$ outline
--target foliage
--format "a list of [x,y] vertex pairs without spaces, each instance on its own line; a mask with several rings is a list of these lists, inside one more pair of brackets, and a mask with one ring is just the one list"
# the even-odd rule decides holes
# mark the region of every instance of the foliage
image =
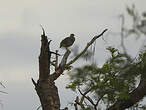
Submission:
[[139,76],[141,75],[144,68],[143,66],[144,64],[146,68],[146,52],[140,54],[138,58],[132,62],[128,60],[126,56],[118,51],[117,49],[110,47],[109,47],[106,49],[110,52],[111,56],[104,64],[102,67],[98,67],[95,65],[88,65],[81,67],[83,68],[78,68],[74,69],[70,75],[71,75],[71,80],[72,80],[71,84],[66,87],[69,88],[70,88],[75,91],[76,90],[79,88],[80,89],[82,88],[84,92],[91,88],[92,88],[90,92],[95,99],[95,100],[99,100],[99,99],[105,103],[108,106],[112,104],[116,101],[121,99],[125,99],[128,98],[128,93],[133,90],[135,89],[137,83],[138,77]]
[[[145,50],[140,53],[138,57],[133,59],[127,54],[124,43],[124,39],[122,42],[121,40],[121,45],[125,51],[123,53],[119,51],[119,50],[112,47],[108,47],[107,49],[110,53],[110,58],[100,67],[96,65],[86,65],[82,67],[76,68],[68,75],[70,75],[71,83],[66,87],[72,89],[73,91],[77,91],[81,94],[79,106],[83,105],[85,109],[89,108],[93,110],[93,108],[96,110],[100,109],[100,105],[105,105],[106,107],[104,108],[107,108],[116,102],[121,100],[122,99],[128,99],[129,95],[129,93],[133,91],[137,86],[139,82],[140,78],[140,77],[146,70],[146,52]],[[140,19],[139,14],[136,10],[134,5],[131,7],[133,8],[127,7],[127,11],[128,13],[131,17],[133,21],[133,27],[130,29],[126,29],[124,25],[121,30],[121,35],[122,39],[126,36],[130,36],[130,34],[135,34],[139,36],[146,33],[145,28],[146,30],[146,19]],[[135,104],[137,105],[133,105],[133,108],[138,108],[141,110],[145,110],[146,108],[145,106],[140,105],[140,103]],[[142,16],[145,17],[145,11]]]

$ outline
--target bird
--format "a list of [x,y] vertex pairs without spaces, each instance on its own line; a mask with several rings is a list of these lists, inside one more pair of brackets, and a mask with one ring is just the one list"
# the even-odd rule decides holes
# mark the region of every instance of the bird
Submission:
[[74,34],[70,34],[70,36],[65,38],[65,39],[62,40],[60,44],[60,48],[64,47],[65,48],[67,49],[68,47],[72,46],[75,40],[75,36],[74,38],[75,35]]

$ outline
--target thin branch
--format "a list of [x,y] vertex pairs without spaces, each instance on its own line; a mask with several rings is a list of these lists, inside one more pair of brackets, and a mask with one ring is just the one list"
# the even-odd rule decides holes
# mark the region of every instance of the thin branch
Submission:
[[43,106],[41,105],[36,109],[38,110]]
[[71,52],[70,50],[67,50],[62,59],[60,65],[59,63],[59,68],[65,67],[67,60],[67,59]]
[[97,106],[99,102],[102,98],[104,95],[97,100],[96,104],[94,104],[93,100],[88,96],[85,95],[87,94],[93,89],[91,88],[84,93],[82,93],[80,89],[78,89],[80,93],[82,96],[81,101],[80,99],[80,103],[83,103],[85,97],[92,105],[93,105],[95,110],[97,110]]
[[1,81],[0,84],[3,88],[6,88]]
[[78,110],[77,104],[76,103],[74,104],[75,110]]
[[35,87],[37,87],[37,83],[35,82],[33,78],[31,78],[32,82],[33,83]]
[[45,37],[45,31],[42,25],[40,24],[41,29],[42,27],[43,34]]
[[60,64],[59,65],[59,66],[54,73],[50,76],[50,80],[54,81],[55,80],[62,74],[65,69],[65,64],[66,66],[67,59],[71,52],[69,52],[71,51],[67,49],[67,50],[62,59]]
[[100,101],[103,97],[104,95],[100,97],[97,101],[95,105],[96,107],[98,105]]
[[82,93],[80,89],[78,87],[78,90],[82,96],[81,101],[80,99],[80,103],[83,103],[84,99],[86,95],[87,94],[93,89],[91,88],[88,90],[82,95],[81,93]]
[[51,54],[55,54],[56,55],[61,56],[61,55],[55,52],[51,51],[50,52]]
[[74,104],[75,110],[78,110],[78,106],[76,105],[80,105],[79,101],[79,97],[77,96]]
[[9,94],[7,92],[1,91],[0,92],[0,93]]
[[91,104],[95,106],[95,105],[92,99],[88,96],[85,95],[91,91],[91,89],[90,89],[83,94],[80,89],[78,89],[81,95],[88,100]]
[[88,47],[92,45],[92,44],[95,40],[103,35],[107,30],[106,28],[100,35],[96,36],[94,36],[92,40],[88,43],[87,44],[83,51],[79,54],[66,65],[66,67],[70,66],[72,64],[81,56],[87,51]]
[[[77,104],[81,106],[80,107],[83,109],[81,110],[85,110],[84,104],[82,102],[81,104],[81,100],[79,103],[79,97],[77,95],[75,102],[77,108]],[[78,108],[74,109],[77,110],[78,110]]]
[[58,50],[56,50],[56,57],[55,68],[55,72],[57,70],[58,66]]

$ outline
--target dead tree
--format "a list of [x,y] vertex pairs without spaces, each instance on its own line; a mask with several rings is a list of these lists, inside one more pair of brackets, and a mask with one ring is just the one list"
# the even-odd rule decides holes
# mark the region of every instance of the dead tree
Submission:
[[[49,47],[51,42],[51,39],[49,42],[46,35],[44,29],[43,30],[43,34],[41,36],[41,47],[39,59],[39,78],[37,82],[35,82],[32,78],[32,81],[35,87],[35,89],[39,97],[41,104],[42,109],[45,110],[60,110],[60,101],[58,93],[58,90],[56,86],[54,81],[66,70],[67,66],[69,66],[73,63],[81,56],[85,53],[90,45],[98,38],[104,34],[107,30],[106,28],[100,35],[96,36],[94,36],[92,40],[88,43],[87,44],[84,50],[74,58],[70,61],[67,64],[67,60],[71,52],[71,51],[67,49],[61,60],[60,64],[58,66],[58,55],[59,55],[57,51],[55,52],[51,52]],[[56,59],[55,64],[52,63],[51,60],[51,55],[54,54],[56,55]],[[50,70],[50,66],[51,64],[54,65],[55,68],[55,73],[54,71],[51,75]]]

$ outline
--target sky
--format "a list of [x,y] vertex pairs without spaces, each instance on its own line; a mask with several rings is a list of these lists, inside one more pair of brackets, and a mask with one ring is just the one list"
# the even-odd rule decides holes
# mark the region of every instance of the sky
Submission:
[[[82,49],[91,38],[95,35],[99,34],[103,29],[108,28],[108,31],[106,35],[111,32],[119,32],[119,14],[125,13],[125,8],[127,5],[130,6],[135,3],[137,10],[141,12],[146,10],[145,6],[146,2],[145,0],[59,0],[8,0],[0,0],[0,80],[6,87],[5,89],[1,87],[0,88],[8,93],[7,95],[3,94],[0,95],[0,100],[3,105],[0,109],[5,110],[36,110],[40,103],[35,91],[32,83],[30,79],[33,77],[36,81],[38,78],[38,59],[40,48],[40,35],[42,32],[40,25],[41,24],[43,25],[49,38],[53,40],[51,46],[52,51],[59,49],[61,54],[65,51],[59,48],[59,44],[62,39],[72,33],[76,35],[75,45],[77,45]],[[118,47],[119,39],[118,37],[110,37],[105,39],[109,41],[106,44],[102,39],[98,39],[96,43],[97,59],[97,64],[102,64],[108,57],[107,50],[106,52],[105,48],[110,45]],[[65,89],[66,84],[70,81],[67,75],[63,75],[55,82],[59,90],[61,101],[61,106],[63,107],[67,106],[69,102],[73,101],[73,98],[75,94],[70,91]],[[137,54],[137,51],[141,45],[141,40],[137,41],[135,46],[135,38],[129,38],[126,43],[129,52],[135,55]],[[133,45],[136,47],[133,50]],[[66,96],[72,94],[70,97]],[[78,61],[75,65],[79,64]]]

